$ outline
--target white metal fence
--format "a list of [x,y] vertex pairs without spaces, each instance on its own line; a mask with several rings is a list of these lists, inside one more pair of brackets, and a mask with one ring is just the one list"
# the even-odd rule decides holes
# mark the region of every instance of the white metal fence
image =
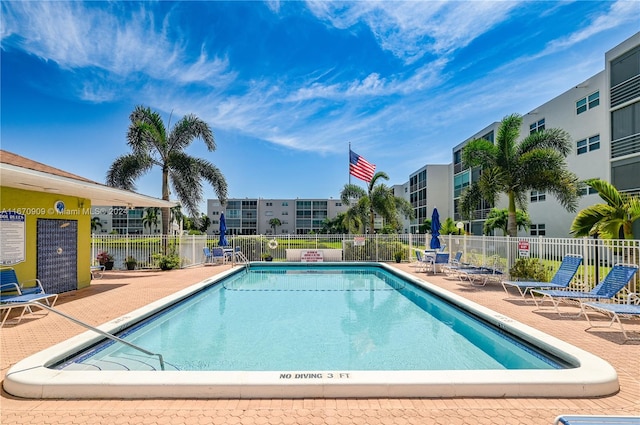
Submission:
[[[559,263],[565,254],[579,254],[583,256],[585,267],[581,267],[579,278],[585,289],[590,288],[604,277],[612,265],[619,263],[640,264],[640,240],[606,240],[586,238],[553,238],[539,237],[519,238],[484,236],[466,236],[444,235],[440,239],[445,250],[453,254],[460,250],[463,254],[463,261],[481,264],[492,258],[498,258],[505,271],[509,270],[517,259],[527,255],[531,258],[537,258],[548,264]],[[226,237],[229,246],[242,252],[249,261],[260,261],[266,253],[275,261],[286,261],[286,249],[342,249],[342,261],[394,261],[394,254],[400,252],[404,261],[415,261],[415,250],[423,250],[428,247],[430,235],[419,234],[373,235],[332,235],[316,234],[312,235],[249,236],[231,235]],[[203,235],[193,236],[93,235],[92,254],[95,263],[99,251],[107,251],[114,257],[116,269],[125,269],[125,258],[132,256],[138,261],[137,268],[155,268],[157,264],[154,254],[161,254],[166,243],[167,252],[177,254],[181,259],[182,268],[202,264],[204,260],[203,247],[218,247],[218,237]],[[636,276],[628,289],[637,292],[640,288],[640,277]]]

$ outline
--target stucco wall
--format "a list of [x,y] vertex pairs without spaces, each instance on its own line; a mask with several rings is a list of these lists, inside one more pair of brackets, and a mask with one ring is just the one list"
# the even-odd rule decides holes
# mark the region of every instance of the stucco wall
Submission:
[[[83,198],[3,187],[0,187],[0,210],[7,211],[15,211],[25,215],[25,236],[26,240],[25,253],[25,261],[12,265],[21,281],[35,279],[37,272],[37,219],[41,218],[50,219],[62,219],[72,221],[77,221],[77,272],[78,280],[77,285],[78,289],[89,285],[91,281],[90,271],[91,257],[91,229],[90,200]],[[57,201],[63,201],[66,209],[61,213],[57,213],[54,207]]]

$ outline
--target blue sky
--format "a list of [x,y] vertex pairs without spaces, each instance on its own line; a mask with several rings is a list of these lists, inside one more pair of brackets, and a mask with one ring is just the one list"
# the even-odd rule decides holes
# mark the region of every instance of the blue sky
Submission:
[[[103,183],[112,160],[129,151],[125,139],[130,113],[136,105],[147,105],[172,122],[192,112],[212,126],[218,149],[210,154],[199,139],[187,151],[215,163],[227,178],[230,198],[335,198],[348,180],[348,146],[391,176],[388,185],[405,183],[410,173],[427,164],[451,163],[451,148],[493,122],[511,113],[526,113],[604,69],[604,53],[640,30],[640,1],[501,1],[415,2],[381,1],[331,2],[304,1],[82,2],[15,2],[2,0],[1,33],[1,148]],[[137,192],[160,198],[160,176],[157,170],[138,180]],[[205,188],[204,199],[216,197],[211,187]]]

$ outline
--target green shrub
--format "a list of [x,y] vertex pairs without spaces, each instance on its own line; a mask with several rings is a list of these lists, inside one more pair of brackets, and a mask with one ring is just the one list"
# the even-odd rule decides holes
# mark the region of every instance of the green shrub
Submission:
[[544,282],[548,281],[547,271],[543,264],[540,263],[539,259],[535,258],[518,258],[510,270],[510,277],[515,280]]
[[162,270],[169,270],[179,268],[181,264],[181,260],[179,256],[175,254],[171,254],[165,255],[158,253],[154,254],[153,253],[153,257],[158,266]]

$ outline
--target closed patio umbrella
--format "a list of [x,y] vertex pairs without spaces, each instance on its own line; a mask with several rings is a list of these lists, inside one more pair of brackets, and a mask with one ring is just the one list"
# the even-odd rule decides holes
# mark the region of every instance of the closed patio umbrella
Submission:
[[228,244],[225,235],[227,227],[226,226],[226,220],[224,214],[225,213],[221,213],[220,218],[220,225],[219,229],[220,233],[219,246],[225,246]]
[[439,240],[441,224],[440,225],[439,214],[437,208],[434,208],[432,214],[431,227],[432,237],[430,243],[430,249],[440,249],[441,245]]

